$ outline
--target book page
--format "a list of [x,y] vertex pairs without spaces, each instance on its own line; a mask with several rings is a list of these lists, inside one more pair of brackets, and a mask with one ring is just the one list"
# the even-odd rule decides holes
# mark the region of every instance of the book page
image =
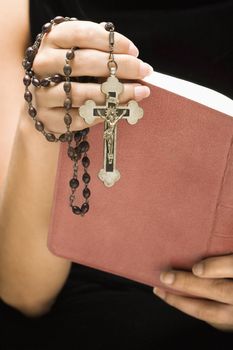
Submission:
[[204,105],[233,117],[233,100],[226,96],[214,90],[185,80],[164,74],[160,73],[154,71],[151,75],[142,80],[154,85],[182,96],[190,99]]

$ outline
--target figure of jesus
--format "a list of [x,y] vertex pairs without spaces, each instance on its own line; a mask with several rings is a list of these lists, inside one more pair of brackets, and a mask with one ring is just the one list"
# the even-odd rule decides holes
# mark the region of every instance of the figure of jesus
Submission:
[[117,122],[126,114],[127,110],[123,110],[121,114],[119,115],[117,114],[117,110],[115,106],[106,110],[106,114],[104,117],[99,111],[98,114],[99,116],[104,119],[107,123],[107,128],[104,133],[104,136],[103,136],[107,143],[107,155],[109,163],[110,164],[111,164],[114,158],[114,133]]

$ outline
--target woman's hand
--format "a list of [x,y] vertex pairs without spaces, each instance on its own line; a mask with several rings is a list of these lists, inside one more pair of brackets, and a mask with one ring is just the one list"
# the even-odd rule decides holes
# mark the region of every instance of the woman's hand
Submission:
[[180,292],[187,292],[198,297],[196,298],[186,297],[167,292],[161,289],[155,288],[153,292],[169,304],[189,315],[195,317],[208,323],[219,330],[233,332],[233,254],[224,256],[207,258],[200,263],[194,265],[191,272],[176,271],[162,272],[160,277],[162,282],[167,284],[171,288]]
[[[45,35],[43,39],[38,53],[35,58],[33,65],[33,69],[39,78],[44,78],[58,73],[64,75],[63,70],[67,49],[74,47],[80,47],[75,53],[75,58],[71,61],[72,69],[72,76],[89,76],[101,78],[108,76],[108,70],[107,65],[109,53],[109,41],[108,37],[109,33],[105,30],[103,24],[99,24],[87,21],[68,21],[59,24],[53,27],[52,31]],[[64,110],[63,105],[65,97],[65,93],[63,89],[63,83],[47,88],[33,89],[35,97],[34,103],[37,109],[39,118],[45,125],[47,130],[56,133],[61,133],[65,132],[64,115]],[[141,79],[152,72],[152,68],[147,64],[138,59],[138,50],[131,41],[122,35],[116,32],[115,35],[115,59],[118,65],[117,77],[123,79]],[[80,83],[72,82],[72,95],[73,107],[70,111],[73,121],[71,126],[71,130],[80,130],[86,128],[87,124],[78,114],[78,107],[82,105],[87,99],[93,99],[98,104],[103,104],[105,100],[105,96],[100,90],[100,84],[90,83]],[[139,101],[150,95],[149,88],[135,83],[124,84],[124,91],[119,97],[121,103],[125,103],[132,99]],[[91,126],[104,121],[100,118],[98,118]]]

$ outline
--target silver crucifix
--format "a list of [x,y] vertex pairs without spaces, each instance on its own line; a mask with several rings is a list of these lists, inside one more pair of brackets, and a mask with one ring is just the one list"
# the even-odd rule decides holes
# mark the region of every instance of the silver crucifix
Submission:
[[96,118],[100,118],[104,119],[104,167],[100,171],[98,175],[107,187],[113,186],[115,182],[120,179],[120,173],[116,168],[116,148],[117,124],[120,119],[127,119],[129,124],[136,124],[139,119],[143,117],[143,110],[136,101],[132,100],[125,106],[119,105],[118,97],[123,91],[123,84],[119,82],[119,81],[113,73],[107,80],[106,82],[101,85],[101,90],[106,96],[106,104],[103,106],[96,106],[96,103],[92,100],[87,100],[79,109],[79,113],[86,123],[91,124],[95,121]]

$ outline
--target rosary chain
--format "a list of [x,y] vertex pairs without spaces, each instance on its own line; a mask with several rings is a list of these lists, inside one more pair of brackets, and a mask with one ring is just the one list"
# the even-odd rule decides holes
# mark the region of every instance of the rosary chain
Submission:
[[[28,105],[28,113],[35,123],[35,128],[44,135],[47,141],[52,142],[68,142],[68,155],[74,163],[73,168],[73,176],[69,183],[71,190],[71,194],[69,198],[69,203],[73,213],[82,216],[89,211],[89,205],[88,200],[91,193],[88,187],[90,180],[90,176],[87,171],[90,164],[90,161],[87,155],[87,151],[89,150],[89,144],[87,140],[88,128],[78,131],[70,131],[70,127],[72,120],[70,113],[72,106],[72,101],[71,90],[72,86],[71,81],[77,81],[75,77],[71,78],[72,69],[70,62],[75,58],[75,51],[79,47],[73,47],[66,52],[65,64],[63,68],[64,76],[57,74],[40,80],[35,74],[32,67],[33,63],[42,41],[44,35],[49,33],[54,26],[66,21],[77,21],[77,18],[73,17],[66,17],[58,16],[42,26],[42,32],[38,34],[33,45],[27,48],[22,64],[25,71],[25,75],[23,81],[25,88],[24,98]],[[37,111],[32,102],[32,94],[28,88],[31,84],[37,88],[46,88],[52,85],[50,83],[57,84],[64,82],[63,87],[66,97],[64,103],[65,114],[64,121],[68,132],[62,134],[57,138],[54,133],[45,131],[45,126],[37,117]],[[81,207],[74,205],[76,191],[79,186],[78,175],[78,162],[81,158],[84,171],[82,178],[85,185],[83,192],[83,196],[85,200]],[[75,141],[75,147],[72,147],[72,141]]]

